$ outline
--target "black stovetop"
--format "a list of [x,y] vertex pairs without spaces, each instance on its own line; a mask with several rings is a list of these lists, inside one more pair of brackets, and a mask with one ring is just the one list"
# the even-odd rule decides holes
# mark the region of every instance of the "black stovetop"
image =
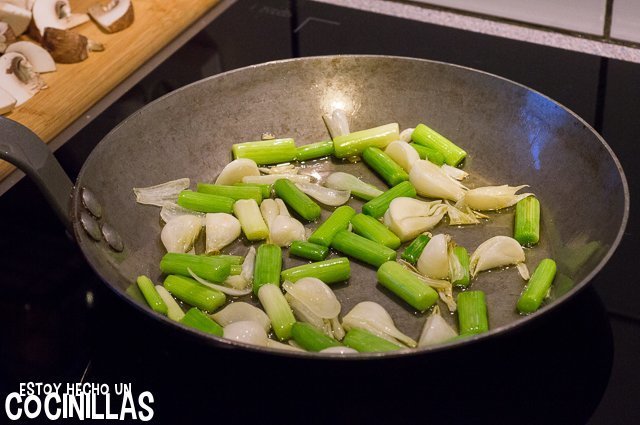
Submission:
[[[251,420],[292,423],[369,423],[442,421],[450,423],[587,423],[634,423],[640,415],[638,403],[640,370],[640,300],[633,260],[640,247],[637,235],[640,220],[632,213],[623,241],[613,258],[590,286],[548,317],[497,339],[427,357],[365,364],[320,362],[314,364],[288,359],[214,350],[182,335],[173,334],[118,300],[91,271],[32,184],[24,179],[0,199],[2,287],[0,306],[0,395],[15,390],[18,382],[132,382],[135,390],[154,393],[155,420],[166,424],[222,420],[241,423]],[[75,175],[89,151],[107,130],[150,99],[175,86],[203,76],[197,66],[188,71],[177,62],[215,44],[223,70],[284,57],[345,53],[369,53],[420,57],[456,63],[496,73],[541,91],[577,112],[604,136],[624,166],[632,196],[640,192],[640,178],[635,161],[640,155],[640,65],[502,39],[300,0],[293,16],[286,8],[288,1],[240,2],[160,69],[56,153],[69,173]]]

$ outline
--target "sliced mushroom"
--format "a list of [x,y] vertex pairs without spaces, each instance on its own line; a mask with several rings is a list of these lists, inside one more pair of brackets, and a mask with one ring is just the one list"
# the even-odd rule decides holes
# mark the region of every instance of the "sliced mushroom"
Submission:
[[12,43],[16,42],[16,37],[14,32],[10,25],[6,22],[0,21],[0,53],[4,53],[7,47]]
[[99,43],[93,42],[83,35],[67,30],[62,30],[54,28],[46,28],[42,41],[43,46],[50,52],[56,63],[76,63],[87,59],[89,51],[101,51],[105,48]]
[[10,45],[6,50],[6,52],[16,52],[22,54],[32,66],[34,71],[40,73],[52,72],[56,70],[56,66],[54,60],[49,52],[39,45],[28,41],[19,41]]
[[40,35],[43,36],[46,28],[53,28],[63,30],[69,29],[89,21],[89,15],[83,14],[71,13],[71,9],[68,0],[36,0],[32,9],[34,23]]
[[3,89],[0,88],[0,114],[3,115],[13,110],[16,104],[16,99],[9,93]]
[[0,57],[0,87],[10,94],[16,101],[16,106],[19,106],[28,100],[41,89],[46,88],[46,84],[33,69],[31,65],[23,55],[15,52],[9,52]]
[[30,11],[12,4],[4,3],[0,3],[0,20],[8,23],[16,36],[23,34],[27,29],[31,20],[32,15]]
[[88,13],[95,22],[107,33],[113,33],[123,30],[131,25],[134,20],[134,15],[133,6],[131,0],[112,0],[105,4],[97,4],[92,6],[88,9]]
[[4,0],[1,2],[11,4],[24,9],[29,10],[30,10],[32,5],[33,5],[33,1],[23,0]]

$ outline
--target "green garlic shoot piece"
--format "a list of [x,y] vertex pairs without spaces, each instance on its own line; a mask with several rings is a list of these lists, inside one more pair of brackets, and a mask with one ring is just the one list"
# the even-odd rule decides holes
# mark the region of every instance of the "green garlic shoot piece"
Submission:
[[464,197],[464,204],[468,206],[472,209],[481,211],[502,209],[516,204],[520,200],[533,195],[533,193],[525,193],[516,195],[516,192],[528,186],[529,185],[522,185],[513,187],[506,185],[500,186],[490,186],[473,189],[467,191]]
[[251,321],[259,323],[263,328],[265,332],[268,332],[271,327],[271,323],[269,318],[265,312],[254,306],[245,302],[238,301],[230,304],[221,310],[211,315],[212,318],[219,324],[224,327],[236,322]]
[[260,208],[261,213],[269,229],[269,236],[268,241],[282,247],[286,247],[296,240],[305,240],[306,238],[304,225],[299,221],[291,216],[284,202],[280,198],[274,199],[266,199],[261,203]]
[[162,220],[166,223],[172,219],[179,216],[188,215],[192,216],[199,217],[204,220],[205,216],[205,213],[194,211],[183,207],[172,201],[165,201],[160,212],[160,216]]
[[357,304],[343,319],[343,326],[345,330],[349,330],[353,328],[358,328],[363,329],[375,335],[394,343],[401,343],[410,347],[416,347],[418,343],[398,330],[395,326],[391,317],[387,311],[380,305],[374,302],[368,301]]
[[227,295],[238,297],[247,295],[251,293],[252,289],[253,288],[237,289],[208,281],[202,278],[192,271],[191,268],[187,268],[189,275],[200,284],[223,293]]
[[249,250],[242,264],[242,269],[240,275],[232,275],[228,276],[224,283],[227,286],[237,289],[245,289],[248,287],[252,286],[253,280],[254,269],[256,254],[256,250],[252,245]]
[[414,239],[420,234],[435,227],[442,219],[447,211],[447,207],[440,201],[435,201],[427,202],[408,197],[394,198],[391,202],[388,209],[384,215],[383,221],[386,226],[404,242]]
[[523,248],[515,239],[505,236],[495,236],[482,243],[474,252],[470,258],[470,273],[473,278],[481,271],[511,265],[516,265],[520,274],[524,280],[528,280],[529,276],[528,269],[524,263],[525,259],[525,254]]
[[342,308],[334,293],[326,284],[319,279],[311,277],[307,277],[299,280],[295,283],[288,281],[283,282],[283,287],[286,292],[285,296],[295,315],[302,321],[307,322],[321,330],[328,336],[340,340],[344,337],[345,333],[337,318]]
[[453,293],[453,285],[450,281],[441,279],[436,279],[425,276],[418,271],[413,265],[403,260],[397,261],[414,274],[423,282],[437,291],[440,298],[447,306],[450,312],[456,311],[457,307]]
[[161,232],[161,240],[167,251],[168,252],[185,253],[191,250],[204,224],[203,218],[189,215],[175,217],[166,223]]
[[223,213],[207,213],[205,219],[206,241],[206,254],[218,254],[220,250],[231,243],[239,237],[241,233],[241,226],[239,220],[231,214]]
[[132,188],[136,197],[136,202],[142,204],[159,206],[162,207],[166,201],[176,202],[178,198],[179,193],[186,189],[188,189],[190,185],[190,178],[183,178],[175,180],[169,181],[158,185],[141,188]]
[[156,285],[155,288],[159,295],[167,306],[168,311],[167,315],[169,319],[179,322],[185,315],[185,314],[180,306],[170,293],[161,285]]
[[447,174],[438,166],[426,160],[420,160],[415,162],[409,174],[409,180],[413,185],[419,195],[431,198],[452,200],[457,202],[465,196],[465,191],[468,189],[458,181]]
[[349,134],[350,130],[348,121],[347,116],[345,111],[341,109],[334,109],[331,114],[323,114],[322,117],[332,139],[336,137]]
[[408,143],[400,140],[396,140],[387,145],[384,151],[388,156],[407,172],[410,172],[415,162],[420,160],[420,157],[417,151],[411,147]]
[[321,186],[317,184],[305,183],[296,183],[296,185],[301,191],[323,204],[329,206],[339,206],[347,203],[350,199],[352,193],[348,190],[339,190]]
[[253,321],[238,321],[229,324],[223,328],[223,338],[247,344],[265,347],[267,346],[269,339],[266,332],[260,323]]
[[365,200],[370,200],[382,194],[383,192],[374,186],[364,182],[355,176],[342,172],[334,172],[328,176],[325,182],[325,186],[329,188],[340,190],[350,191],[353,195]]
[[418,342],[418,346],[421,347],[432,345],[436,345],[450,340],[458,335],[456,331],[447,323],[440,313],[440,308],[436,304],[431,314],[426,321],[422,331]]
[[260,176],[259,170],[255,161],[245,158],[240,158],[232,161],[224,167],[215,182],[218,185],[232,185],[236,183],[243,182],[244,177],[253,176]]
[[311,180],[311,176],[301,174],[286,173],[282,174],[272,174],[268,175],[248,176],[244,177],[242,180],[243,183],[259,184],[267,184],[271,185],[277,180],[284,178],[290,180],[295,183],[309,183]]

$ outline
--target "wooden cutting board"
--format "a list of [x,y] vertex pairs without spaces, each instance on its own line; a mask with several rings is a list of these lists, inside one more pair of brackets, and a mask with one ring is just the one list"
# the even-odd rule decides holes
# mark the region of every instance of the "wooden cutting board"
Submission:
[[[206,12],[220,2],[217,0],[133,0],[135,19],[130,27],[118,33],[108,34],[103,32],[91,21],[73,29],[93,40],[103,43],[105,47],[104,52],[90,52],[88,60],[75,64],[58,64],[56,72],[41,75],[49,87],[5,116],[28,127],[47,143],[83,114],[95,103],[106,95],[131,74],[193,23]],[[98,0],[71,0],[72,12],[84,12]],[[0,160],[0,181],[16,168],[10,164]]]

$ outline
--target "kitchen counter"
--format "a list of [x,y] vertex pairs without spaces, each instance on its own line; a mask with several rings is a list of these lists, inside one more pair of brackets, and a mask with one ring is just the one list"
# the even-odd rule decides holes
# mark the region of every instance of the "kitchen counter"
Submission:
[[[108,106],[226,9],[233,1],[209,0],[189,0],[188,5],[177,0],[133,0],[135,20],[129,28],[113,34],[103,33],[94,22],[90,21],[74,29],[90,39],[105,44],[104,52],[91,52],[87,60],[74,64],[57,64],[57,71],[41,75],[49,87],[5,116],[28,127],[55,150]],[[97,0],[71,0],[73,12],[85,12]],[[0,180],[7,178],[16,168],[0,160]],[[0,184],[0,195],[20,177],[21,173]]]

